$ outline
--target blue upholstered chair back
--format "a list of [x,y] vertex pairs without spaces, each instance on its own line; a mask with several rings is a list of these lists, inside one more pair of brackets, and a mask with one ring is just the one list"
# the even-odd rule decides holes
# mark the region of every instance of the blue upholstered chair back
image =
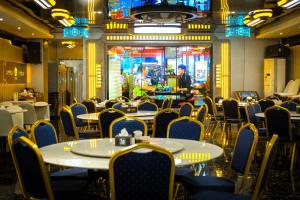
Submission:
[[116,100],[112,99],[114,100],[110,100],[105,103],[105,107],[106,109],[111,108],[112,108],[113,105],[119,102],[120,101]]
[[198,141],[202,139],[204,131],[204,127],[202,123],[196,120],[186,117],[182,117],[174,120],[169,124],[167,133],[169,138],[186,139],[190,140],[194,140]]
[[169,123],[175,119],[176,119],[180,116],[179,115],[177,112],[170,109],[165,109],[156,114],[156,115],[154,119],[153,125],[153,137],[160,138],[166,138],[167,136],[167,131]]
[[112,200],[139,200],[144,199],[153,200],[158,199],[171,200],[173,195],[174,167],[174,160],[172,155],[168,152],[164,150],[157,150],[157,147],[148,147],[153,145],[140,144],[133,149],[148,149],[150,150],[144,153],[134,152],[130,149],[120,155],[120,153],[115,154],[110,161],[109,174],[112,192]]
[[257,120],[255,114],[256,113],[255,110],[254,106],[251,104],[250,104],[246,106],[246,111],[248,123],[250,123],[257,124]]
[[49,145],[58,143],[57,138],[57,137],[55,129],[51,123],[44,121],[40,120],[35,123],[31,129],[31,133],[33,137],[34,141],[39,148]]
[[238,137],[236,141],[235,148],[233,154],[231,165],[231,168],[240,173],[244,173],[249,162],[251,163],[253,158],[250,157],[254,156],[254,153],[258,138],[257,132],[255,129],[255,127],[251,128],[250,129],[250,125],[246,126],[243,126],[239,131]]
[[192,104],[188,103],[183,104],[180,108],[179,113],[179,117],[183,117],[185,116],[190,117],[192,114],[194,108]]
[[120,96],[116,98],[116,100],[124,102],[130,102],[130,99],[128,97],[122,96]]
[[111,123],[116,119],[122,117],[126,116],[125,115],[124,113],[118,110],[110,108],[111,109],[106,109],[101,112],[100,112],[98,120],[99,122],[100,131],[102,135],[103,138],[108,138],[109,136],[109,131]]
[[236,100],[232,99],[230,100],[226,100],[222,101],[222,103],[224,114],[225,120],[230,119],[238,119],[240,118],[239,111],[238,102]]
[[264,189],[267,185],[267,181],[269,177],[271,170],[273,162],[275,159],[277,152],[279,142],[278,137],[278,135],[274,134],[271,139],[269,143],[267,145],[263,161],[262,162],[261,167],[257,180],[256,187],[255,187],[253,195],[255,197],[252,199],[257,199],[258,195],[262,193]]
[[259,104],[261,108],[262,113],[263,111],[264,113],[266,109],[275,105],[274,101],[273,101],[269,99],[262,99],[258,101]]
[[71,137],[76,137],[75,128],[76,128],[75,126],[72,112],[67,108],[64,107],[60,112],[60,117],[66,136]]
[[157,111],[158,109],[157,105],[155,103],[149,102],[142,102],[144,103],[140,103],[138,106],[138,110],[141,111]]
[[251,104],[256,114],[257,113],[261,113],[262,111],[259,103],[253,103]]
[[283,140],[292,140],[291,123],[290,115],[288,110],[280,106],[275,106],[268,108],[265,112],[265,119],[267,131],[268,136],[270,137],[274,134],[278,134],[279,138]]
[[287,102],[283,102],[280,106],[285,108],[289,110],[290,111],[296,111],[296,106],[297,108],[298,104],[294,102],[286,101]]
[[143,136],[147,134],[147,127],[145,123],[145,122],[142,121],[132,117],[123,117],[118,119],[117,119],[114,121],[112,123],[110,127],[110,137],[113,138],[118,134],[120,133],[123,128],[125,128],[130,135],[133,135],[133,132],[137,130],[139,130],[143,132]]
[[36,146],[28,139],[24,137],[20,137],[14,142],[12,147],[13,151],[11,152],[13,157],[15,157],[15,166],[18,172],[18,177],[24,191],[25,198],[31,197],[37,199],[49,199],[49,189],[47,193],[47,189],[46,184],[50,185],[49,177],[48,176],[45,165],[43,162],[41,154]]
[[202,104],[198,110],[197,114],[196,119],[202,123],[204,123],[204,121],[208,112],[208,106],[205,104],[203,104],[203,106]]
[[96,111],[96,105],[94,101],[90,100],[86,100],[81,103],[86,106],[88,113],[95,113]]
[[86,106],[80,103],[74,103],[76,104],[72,104],[70,107],[74,117],[75,123],[77,127],[87,126],[88,124],[88,123],[77,118],[77,115],[84,114],[88,113]]
[[25,138],[29,138],[29,136],[25,129],[24,129],[20,127],[16,126],[14,127],[9,131],[7,139],[8,140],[8,144],[10,149],[11,150],[13,142],[18,138],[22,136],[27,137]]
[[122,102],[118,102],[116,103],[111,107],[118,110],[121,110],[123,102],[122,104]]

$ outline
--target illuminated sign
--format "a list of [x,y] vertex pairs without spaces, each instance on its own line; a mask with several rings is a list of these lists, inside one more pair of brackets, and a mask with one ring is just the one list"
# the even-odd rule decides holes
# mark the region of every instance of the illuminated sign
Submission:
[[251,29],[249,27],[243,26],[240,26],[236,27],[227,27],[225,30],[225,36],[228,37],[250,37],[251,35]]
[[88,38],[89,36],[89,29],[84,27],[67,27],[63,29],[63,36],[66,37],[78,38],[83,37]]
[[244,17],[246,16],[242,15],[236,15],[234,16],[228,16],[227,21],[228,19],[227,24],[229,26],[243,26],[244,24]]
[[74,18],[75,22],[73,26],[88,26],[89,22],[89,19],[88,18],[84,18],[76,17]]

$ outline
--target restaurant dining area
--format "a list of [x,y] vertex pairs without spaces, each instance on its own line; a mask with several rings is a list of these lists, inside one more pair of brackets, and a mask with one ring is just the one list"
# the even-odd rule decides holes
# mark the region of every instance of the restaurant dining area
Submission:
[[300,0],[47,0],[0,0],[0,200],[44,199],[55,200],[258,200],[300,200]]

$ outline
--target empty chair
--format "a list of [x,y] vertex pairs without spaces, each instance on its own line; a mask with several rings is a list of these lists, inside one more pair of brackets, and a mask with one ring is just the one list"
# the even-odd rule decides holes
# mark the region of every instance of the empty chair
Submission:
[[119,102],[115,103],[112,107],[112,108],[122,111],[122,107],[129,107],[132,105],[130,103],[126,102]]
[[21,185],[21,188],[24,199],[49,199],[49,200],[70,198],[79,197],[86,188],[87,182],[82,180],[62,180],[50,181],[49,175],[45,164],[43,160],[42,155],[38,147],[32,142],[28,138],[21,136],[14,141],[12,145],[11,152],[13,159],[14,164],[17,172],[18,179]]
[[86,106],[82,105],[84,104],[79,103],[75,103],[71,105],[70,108],[74,117],[75,123],[77,128],[78,127],[84,127],[88,126],[88,122],[84,121],[81,120],[77,118],[77,115],[86,114],[88,113]]
[[179,117],[181,117],[185,116],[190,117],[192,116],[192,111],[193,113],[194,108],[192,104],[187,102],[188,103],[184,103],[180,108],[179,113]]
[[31,128],[31,134],[33,142],[40,148],[49,145],[58,143],[58,141],[56,131],[54,127],[51,123],[44,120],[38,120]]
[[223,127],[223,130],[226,132],[227,136],[230,135],[231,131],[231,125],[233,124],[237,124],[238,128],[240,126],[242,121],[240,115],[240,113],[237,100],[233,99],[226,99],[228,100],[223,100],[222,103],[224,114],[224,119],[225,123]]
[[200,106],[197,112],[196,117],[196,118],[199,122],[204,123],[205,119],[206,119],[208,112],[208,108],[206,104],[204,104]]
[[[233,156],[231,161],[230,170],[234,170],[239,173],[243,174],[242,185],[241,183],[241,188],[237,188],[236,187],[237,191],[242,191],[249,173],[252,162],[255,154],[258,137],[257,129],[251,124],[247,124],[240,128],[238,136],[233,153]],[[200,191],[209,190],[219,191],[226,192],[235,192],[235,183],[231,180],[223,177],[207,176],[196,176],[189,174],[183,177],[183,184],[186,189],[192,194],[194,194]]]
[[13,122],[11,114],[6,110],[2,109],[0,109],[0,120],[1,124],[0,129],[0,152],[5,152],[6,150],[6,138],[9,131],[13,126]]
[[24,112],[24,124],[25,126],[28,125],[30,126],[34,124],[37,120],[36,112],[34,106],[31,104],[27,103],[23,103],[19,105],[21,106],[20,107],[28,111],[26,112]]
[[37,120],[42,120],[40,119],[46,120],[50,120],[50,111],[49,104],[46,102],[36,102],[35,104],[34,102],[34,107],[36,112]]
[[95,113],[96,111],[96,105],[94,101],[90,100],[86,100],[81,103],[86,106],[88,113]]
[[225,192],[206,190],[208,191],[202,191],[192,196],[191,200],[259,200],[262,195],[264,190],[267,185],[267,183],[273,162],[275,159],[277,151],[278,144],[277,135],[273,135],[273,136],[269,143],[267,144],[264,156],[259,173],[254,190],[252,197],[244,195]]
[[148,101],[144,101],[140,103],[139,102],[137,109],[140,111],[156,111],[158,110],[158,106],[154,103]]
[[[157,199],[172,200],[173,196],[174,178],[175,164],[173,156],[169,151],[154,145],[141,143],[133,146],[127,149],[114,154],[109,163],[109,174],[111,193],[111,200],[126,200]],[[142,153],[136,152],[139,149],[146,149],[151,150]]]
[[204,125],[200,122],[196,120],[192,119],[188,117],[181,117],[179,118],[174,120],[170,122],[169,127],[168,125],[167,136],[168,138],[172,138],[183,139],[194,140],[201,141],[204,135]]
[[126,114],[116,109],[110,108],[111,109],[106,109],[100,112],[98,118],[99,129],[101,134],[101,137],[104,138],[108,138],[109,136],[109,132],[110,126],[113,121],[118,118],[126,116],[124,115]]
[[259,119],[254,115],[257,113],[258,113],[262,112],[255,107],[256,105],[260,106],[258,104],[254,105],[256,104],[249,104],[247,105],[246,105],[245,109],[247,118],[247,122],[250,123],[254,124],[258,129],[259,136],[266,136],[266,128],[259,128]]
[[136,130],[142,131],[143,135],[147,135],[147,126],[145,122],[137,118],[133,117],[122,117],[117,119],[116,119],[111,123],[110,128],[110,138],[113,138],[121,132],[121,130],[125,128],[127,130],[128,134],[133,135],[134,131],[138,131]]
[[269,99],[262,99],[258,101],[259,104],[261,108],[262,113],[263,111],[264,113],[266,109],[275,105],[274,101],[273,101]]
[[158,112],[155,116],[153,122],[153,130],[152,137],[161,138],[166,138],[167,136],[167,131],[169,123],[175,119],[177,119],[179,116],[178,112],[175,111],[169,108],[168,108]]
[[66,106],[62,108],[60,112],[60,117],[62,125],[64,130],[65,136],[65,140],[74,139],[78,140],[81,139],[92,138],[101,136],[98,130],[88,130],[80,131],[80,132],[77,130],[75,122],[74,117],[71,110],[67,107]]
[[291,101],[285,101],[287,102],[282,102],[284,103],[280,104],[280,106],[285,108],[289,110],[290,111],[296,111],[297,106],[300,106],[296,103]]
[[106,109],[111,108],[112,108],[113,105],[119,102],[118,100],[112,99],[114,100],[109,100],[105,103],[105,107]]

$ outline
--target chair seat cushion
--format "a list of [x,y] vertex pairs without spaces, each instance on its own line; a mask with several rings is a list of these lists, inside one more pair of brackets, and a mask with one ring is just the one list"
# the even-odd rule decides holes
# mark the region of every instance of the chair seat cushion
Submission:
[[208,191],[203,191],[196,194],[191,197],[191,200],[251,200],[251,197],[249,196],[235,194],[227,192]]
[[194,173],[194,169],[187,167],[183,167],[179,168],[176,168],[175,175],[175,181],[178,182],[182,182],[182,179],[184,175],[193,175]]
[[206,190],[210,190],[226,192],[234,192],[235,188],[235,183],[231,180],[220,177],[210,176],[200,176],[184,175],[182,181],[185,188],[192,194],[194,194],[200,191]]
[[99,138],[100,136],[100,131],[98,130],[83,130],[85,131],[80,131],[79,134],[79,138],[86,139],[95,138]]

